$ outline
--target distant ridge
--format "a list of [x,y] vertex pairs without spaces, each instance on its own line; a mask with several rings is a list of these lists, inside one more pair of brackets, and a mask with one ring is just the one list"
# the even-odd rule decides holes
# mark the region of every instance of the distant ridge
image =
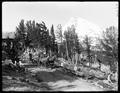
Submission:
[[2,32],[2,38],[7,38],[9,35],[9,38],[14,38],[15,37],[15,33],[13,32]]

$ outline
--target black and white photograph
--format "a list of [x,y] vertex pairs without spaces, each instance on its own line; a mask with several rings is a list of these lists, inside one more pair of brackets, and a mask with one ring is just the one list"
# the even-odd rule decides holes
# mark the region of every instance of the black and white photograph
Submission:
[[84,1],[45,1],[13,1],[3,1],[2,4],[2,91],[38,91],[40,92],[45,91],[92,91],[118,91],[118,33],[118,29],[119,5],[118,1],[90,1],[92,2]]

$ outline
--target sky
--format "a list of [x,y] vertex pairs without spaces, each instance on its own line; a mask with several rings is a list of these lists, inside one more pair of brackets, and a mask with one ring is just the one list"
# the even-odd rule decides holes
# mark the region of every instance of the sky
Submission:
[[56,29],[57,25],[60,24],[63,26],[69,21],[71,17],[80,17],[85,19],[97,25],[102,29],[104,29],[110,26],[118,26],[118,4],[117,0],[116,2],[110,1],[112,2],[3,2],[2,5],[2,32],[12,32],[16,30],[16,25],[17,27],[22,18],[23,20],[24,18],[25,22],[29,20],[34,20],[39,23],[42,21],[44,21],[49,30],[51,26],[54,25],[54,29]]

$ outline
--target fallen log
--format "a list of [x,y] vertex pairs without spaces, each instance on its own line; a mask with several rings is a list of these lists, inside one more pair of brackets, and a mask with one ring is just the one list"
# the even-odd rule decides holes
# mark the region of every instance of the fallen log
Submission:
[[98,69],[91,68],[83,65],[77,66],[76,65],[77,69],[75,71],[75,65],[73,64],[68,64],[71,62],[65,61],[63,63],[61,59],[58,60],[61,62],[61,66],[65,69],[65,72],[70,73],[72,73],[76,75],[81,77],[92,78],[97,78],[103,80],[103,79],[107,79],[107,74],[106,73],[101,71]]

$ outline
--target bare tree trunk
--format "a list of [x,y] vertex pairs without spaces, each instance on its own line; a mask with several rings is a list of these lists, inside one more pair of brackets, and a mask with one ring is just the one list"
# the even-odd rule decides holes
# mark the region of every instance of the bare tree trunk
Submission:
[[52,56],[52,53],[51,48],[49,52],[50,52],[50,55],[48,56]]
[[67,60],[71,59],[69,57],[68,51],[67,40],[66,42],[66,50]]
[[78,52],[78,65],[80,61],[80,54]]
[[89,67],[91,66],[90,62],[90,58],[89,55],[88,55]]
[[[63,59],[63,53],[60,49],[61,56]],[[61,43],[63,46],[62,42],[63,44],[62,36],[61,38]],[[62,34],[62,33],[61,32],[61,34]]]
[[99,70],[101,70],[101,63],[99,61]]
[[78,59],[78,53],[76,53],[75,56],[75,65],[77,65]]
[[61,56],[63,59],[63,53],[61,51]]
[[75,55],[73,53],[72,58],[72,64],[74,64],[75,59]]
[[58,54],[61,55],[60,52],[61,54],[60,49],[60,45],[58,45]]

